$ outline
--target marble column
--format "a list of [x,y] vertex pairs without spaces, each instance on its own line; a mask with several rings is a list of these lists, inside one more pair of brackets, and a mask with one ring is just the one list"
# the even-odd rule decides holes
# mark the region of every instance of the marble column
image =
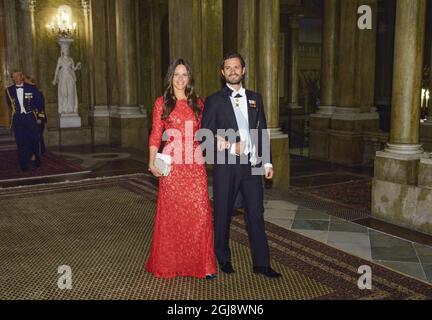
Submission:
[[337,31],[337,4],[339,0],[324,0],[324,9],[322,41],[322,52],[321,75],[321,99],[318,114],[329,115],[333,114],[336,105],[335,88],[335,72]]
[[91,10],[87,11],[84,5],[85,18],[88,22],[88,27],[85,28],[88,30],[88,55],[90,63],[89,69],[90,71],[90,79],[89,79],[91,91],[90,95],[91,109],[89,116],[89,122],[92,128],[92,134],[93,144],[100,145],[105,145],[109,144],[109,113],[108,100],[107,77],[108,79],[106,57],[108,52],[107,47],[106,8],[106,0],[93,0],[91,3]]
[[395,46],[393,76],[393,84],[390,140],[385,151],[380,151],[376,154],[372,187],[372,216],[389,222],[424,232],[432,233],[432,216],[430,208],[432,204],[432,196],[430,178],[432,170],[432,162],[428,159],[422,159],[422,149],[419,140],[420,106],[425,24],[426,0],[398,0],[396,10]]
[[275,0],[270,2],[260,1],[259,8],[259,48],[258,52],[259,56],[259,70],[258,89],[262,94],[266,110],[267,123],[269,128],[276,132],[279,128],[279,109],[278,86],[278,78],[279,30],[279,17],[280,13],[279,4],[279,0]]
[[34,12],[36,1],[34,0],[20,0],[20,26],[19,30],[20,38],[20,44],[21,48],[20,53],[22,64],[23,71],[24,73],[33,77],[36,77],[35,48],[35,33]]
[[337,35],[337,28],[338,24],[337,13],[337,8],[339,0],[324,0],[323,17],[322,47],[321,80],[321,99],[318,111],[310,116],[309,152],[309,157],[313,159],[329,160],[329,136],[331,119],[336,107],[336,75],[335,75]]
[[377,41],[376,68],[375,91],[375,104],[384,108],[381,112],[390,112],[392,85],[393,57],[388,54],[394,51],[394,37],[396,1],[392,1],[384,1],[378,7]]
[[299,106],[299,22],[300,16],[290,16],[289,19],[290,32],[289,33],[289,39],[290,43],[289,48],[289,62],[288,70],[289,68],[288,79],[289,90],[288,95],[288,108],[293,109],[301,109],[301,106]]
[[273,165],[275,172],[273,184],[280,188],[289,188],[289,165],[288,136],[282,133],[279,127],[279,106],[278,83],[278,60],[279,48],[280,26],[280,0],[274,0],[270,2],[261,0],[259,2],[259,40],[258,61],[259,68],[258,72],[259,76],[257,83],[258,87],[258,91],[262,94],[266,117],[270,135],[273,160]]
[[[375,109],[375,80],[376,58],[377,25],[377,0],[363,0],[360,1],[362,5],[366,5],[370,7],[372,11],[372,29],[359,30],[358,34],[357,65],[357,70],[356,74],[357,78],[355,91],[356,93],[356,102],[359,106],[360,112],[365,114],[370,113],[374,113]],[[374,117],[370,116],[371,119],[375,119],[378,115]]]
[[358,112],[358,110],[353,110],[353,108],[359,108],[355,101],[356,69],[356,58],[357,48],[356,44],[357,36],[359,31],[357,25],[357,13],[358,1],[347,1],[342,0],[340,3],[340,18],[338,49],[337,49],[340,54],[338,56],[337,89],[336,96],[338,112]]
[[193,66],[196,89],[200,96],[207,96],[220,89],[220,79],[218,75],[220,72],[219,62],[223,55],[223,33],[222,0],[172,0],[168,1],[169,11],[170,60],[181,57],[187,59]]
[[[340,1],[340,17],[338,47],[339,54],[337,67],[336,106],[335,112],[331,117],[329,147],[329,161],[350,166],[362,165],[364,161],[365,146],[364,137],[366,132],[379,130],[379,116],[374,110],[374,95],[376,39],[376,19],[377,13],[375,0],[366,1]],[[371,7],[372,19],[372,29],[360,30],[357,23],[359,16],[357,12],[359,4],[366,4]]]
[[253,91],[256,90],[256,42],[257,16],[256,10],[257,4],[257,0],[238,0],[238,20],[237,33],[242,36],[238,37],[238,51],[243,57],[246,63],[246,73],[244,81],[245,87]]
[[127,107],[129,110],[136,109],[138,105],[137,100],[137,82],[138,78],[137,73],[137,48],[136,35],[135,6],[135,0],[116,0],[116,31],[117,41],[116,45],[118,78],[119,85],[120,107]]
[[116,110],[111,113],[111,143],[123,147],[133,147],[139,149],[145,149],[146,125],[146,116],[139,105],[138,98],[138,74],[137,41],[136,28],[137,24],[135,12],[136,12],[136,0],[115,0],[116,26],[117,81],[119,85],[119,104]]
[[[16,16],[16,0],[4,0],[4,20],[6,40],[6,70],[7,76],[10,76],[13,69],[21,69],[22,67],[19,55],[19,46]],[[11,82],[7,78],[8,82],[6,85]]]
[[407,0],[398,0],[397,5],[395,39],[395,46],[394,61],[398,62],[394,64],[393,73],[393,87],[390,140],[386,151],[391,153],[411,155],[418,155],[422,153],[421,145],[419,143],[420,101],[424,41],[426,1],[424,0],[413,1]]

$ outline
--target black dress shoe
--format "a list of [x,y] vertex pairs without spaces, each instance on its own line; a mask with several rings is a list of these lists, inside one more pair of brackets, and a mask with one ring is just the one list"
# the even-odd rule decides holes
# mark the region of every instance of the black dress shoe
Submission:
[[216,274],[208,274],[210,275],[206,275],[206,280],[212,280],[217,278]]
[[228,274],[235,273],[235,271],[232,266],[231,262],[226,262],[222,264],[221,263],[220,268],[223,272]]
[[282,275],[274,270],[270,267],[254,267],[253,270],[253,272],[257,274],[261,274],[267,277],[273,278],[277,278],[282,277]]
[[33,166],[37,168],[39,168],[41,165],[41,161],[40,159],[40,158],[33,161],[32,162]]

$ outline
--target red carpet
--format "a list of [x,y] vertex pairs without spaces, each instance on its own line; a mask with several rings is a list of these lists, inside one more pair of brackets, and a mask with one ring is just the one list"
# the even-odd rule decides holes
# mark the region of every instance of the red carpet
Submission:
[[12,150],[10,151],[4,151],[0,152],[0,180],[19,179],[42,176],[46,176],[70,173],[81,172],[85,170],[79,164],[69,160],[67,160],[60,156],[47,152],[41,159],[42,165],[38,168],[34,168],[30,165],[28,171],[22,172],[19,168],[17,150]]

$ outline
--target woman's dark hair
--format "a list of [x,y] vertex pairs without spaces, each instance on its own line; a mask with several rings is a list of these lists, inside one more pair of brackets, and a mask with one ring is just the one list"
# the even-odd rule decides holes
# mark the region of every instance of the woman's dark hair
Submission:
[[220,67],[222,71],[224,68],[224,64],[226,60],[234,58],[238,58],[240,61],[243,68],[245,68],[245,61],[241,55],[239,53],[235,52],[230,52],[225,54],[222,61],[221,62]]
[[163,120],[167,119],[170,114],[173,110],[175,106],[177,100],[174,93],[173,83],[173,79],[175,70],[178,65],[183,65],[186,69],[188,74],[189,80],[187,87],[185,89],[185,94],[187,98],[188,105],[190,106],[194,113],[198,119],[201,110],[198,106],[197,97],[194,86],[194,82],[193,78],[192,69],[190,65],[185,59],[179,58],[172,62],[168,69],[165,79],[165,88],[163,96],[163,111],[162,118]]

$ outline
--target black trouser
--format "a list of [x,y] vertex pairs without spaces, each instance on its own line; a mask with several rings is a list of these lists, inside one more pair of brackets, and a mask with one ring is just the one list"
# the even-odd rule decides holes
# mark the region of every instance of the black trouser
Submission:
[[44,154],[46,150],[43,134],[45,126],[45,122],[43,120],[42,122],[39,126],[38,124],[39,131],[39,135],[40,155],[42,155]]
[[33,153],[38,160],[40,156],[39,151],[39,130],[37,122],[34,113],[22,114],[17,113],[13,117],[13,128],[18,151],[19,165],[22,170],[27,169],[30,160]]
[[251,176],[251,168],[250,164],[235,164],[227,165],[214,165],[213,180],[214,214],[215,253],[219,263],[222,264],[231,260],[231,252],[229,246],[229,233],[231,218],[233,211],[234,204],[237,193],[241,191],[245,208],[245,217],[254,267],[266,267],[270,265],[269,250],[267,238],[265,232],[264,217],[263,196],[262,175]]

